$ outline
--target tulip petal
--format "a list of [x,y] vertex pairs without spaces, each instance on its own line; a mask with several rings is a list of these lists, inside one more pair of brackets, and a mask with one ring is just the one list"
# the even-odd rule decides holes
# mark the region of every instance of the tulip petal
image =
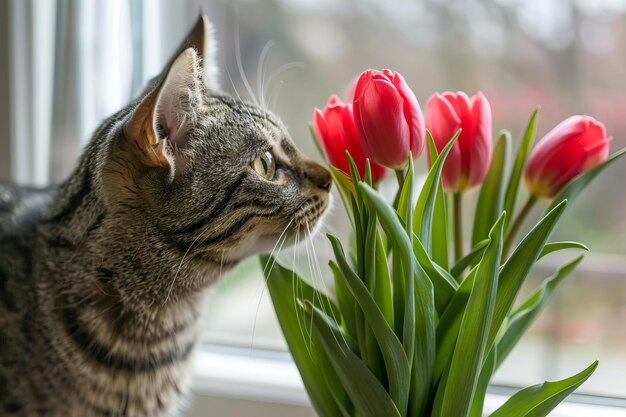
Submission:
[[444,99],[450,103],[458,117],[460,118],[462,122],[467,121],[471,116],[471,105],[470,100],[467,95],[463,92],[444,92],[442,95]]
[[577,116],[572,116],[562,122],[545,135],[535,146],[528,159],[526,172],[541,172],[547,163],[546,156],[552,153],[572,138],[578,137],[585,132],[586,126],[586,122]]
[[[461,126],[461,120],[457,114],[452,104],[446,99],[444,95],[436,93],[428,100],[426,107],[426,125],[432,136],[438,152],[441,152]],[[442,175],[442,180],[443,186],[446,191],[455,191],[461,174],[461,151],[459,143],[460,137],[453,146],[444,164]],[[429,166],[432,166],[432,162],[429,157]]]
[[359,97],[361,97],[364,87],[371,81],[372,75],[373,70],[367,70],[362,73],[359,77],[356,84],[354,93],[353,98],[353,107]]
[[606,137],[606,131],[603,124],[588,116],[572,116],[559,124],[544,136],[530,154],[525,171],[525,181],[531,193],[537,197],[552,198],[568,183],[575,177],[607,159],[609,141]]
[[[475,143],[475,125],[477,124],[473,117],[472,110],[472,104],[467,95],[463,92],[455,92],[457,93],[445,92],[444,96],[451,104],[455,109],[457,115],[461,121],[461,125],[462,131],[457,143],[460,151],[460,175],[457,181],[456,192],[464,191],[468,187],[472,185],[470,179],[472,172],[472,166],[479,166],[483,161],[474,159],[478,156],[483,156],[480,151],[476,156],[474,153]],[[482,179],[481,177],[476,183],[479,183]],[[486,173],[486,169],[483,176],[483,178]]]
[[424,122],[420,106],[416,97],[410,88],[406,83],[404,79],[399,73],[395,73],[392,79],[394,85],[404,100],[403,110],[405,119],[409,125],[410,135],[410,148],[413,158],[417,158],[421,153],[425,144],[425,131]]
[[493,151],[492,132],[491,109],[487,100],[481,92],[479,92],[471,98],[472,113],[471,117],[473,128],[471,132],[472,140],[471,149],[469,149],[468,172],[469,186],[473,187],[479,184],[484,180],[490,165]]
[[380,79],[371,79],[362,89],[361,95],[357,95],[354,103],[355,119],[357,130],[366,154],[376,163],[394,168],[404,166],[407,160],[409,148],[409,127],[403,116],[403,100],[391,82]]
[[581,168],[581,172],[584,172],[592,168],[603,161],[607,160],[609,153],[609,149],[610,139],[605,139],[604,141],[600,141],[594,144],[589,145],[584,147],[584,151],[586,155],[586,160]]
[[[357,165],[361,178],[363,178],[365,171],[366,158],[358,138],[353,118],[352,105],[343,103],[339,97],[334,95],[329,98],[326,106],[323,110],[315,109],[313,116],[313,125],[315,133],[323,149],[329,163],[346,173],[350,173],[349,164],[345,153],[348,151]],[[384,176],[386,172],[385,168],[378,165],[372,164],[372,175],[374,181],[378,181]]]
[[327,103],[327,107],[337,105],[342,105],[344,104],[341,100],[337,95],[333,94],[334,95],[331,95]]

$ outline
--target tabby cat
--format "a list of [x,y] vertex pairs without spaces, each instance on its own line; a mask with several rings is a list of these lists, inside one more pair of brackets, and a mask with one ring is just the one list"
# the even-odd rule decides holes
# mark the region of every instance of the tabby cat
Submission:
[[138,99],[103,122],[93,136],[72,176],[56,189],[35,190],[0,183],[0,416],[152,416],[175,415],[179,398],[188,385],[190,366],[198,337],[198,322],[207,287],[246,256],[271,249],[284,229],[289,237],[316,224],[328,205],[331,176],[326,169],[304,156],[294,145],[282,123],[268,111],[220,92],[215,81],[214,48],[210,23],[202,16],[158,79]]

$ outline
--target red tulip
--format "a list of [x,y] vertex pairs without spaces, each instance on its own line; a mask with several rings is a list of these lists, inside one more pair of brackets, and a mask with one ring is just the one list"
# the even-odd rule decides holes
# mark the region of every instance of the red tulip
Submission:
[[360,75],[355,90],[353,102],[355,124],[358,135],[366,155],[374,162],[395,169],[403,168],[408,160],[409,150],[414,158],[418,157],[421,153],[425,143],[425,133],[422,113],[417,99],[400,74],[387,69],[382,71],[368,70]]
[[442,173],[443,186],[446,191],[461,192],[482,183],[488,171],[492,156],[492,135],[491,112],[490,106],[485,96],[480,91],[469,99],[464,92],[447,92],[431,96],[426,105],[426,125],[433,137],[437,149],[440,153],[460,128],[462,132],[450,151],[445,162]]
[[532,195],[539,198],[554,198],[560,190],[576,176],[592,168],[607,159],[608,155],[610,138],[606,138],[606,131],[604,125],[589,116],[572,116],[562,122],[545,135],[536,145],[529,156],[525,170],[525,180],[527,187]]
[[[349,165],[345,152],[348,151],[355,162],[362,179],[365,171],[366,157],[360,143],[356,132],[353,118],[352,105],[341,102],[337,96],[333,95],[329,99],[326,106],[323,110],[315,109],[313,116],[313,124],[316,135],[325,153],[330,164],[349,174]],[[377,181],[385,175],[387,169],[371,162],[372,179]]]

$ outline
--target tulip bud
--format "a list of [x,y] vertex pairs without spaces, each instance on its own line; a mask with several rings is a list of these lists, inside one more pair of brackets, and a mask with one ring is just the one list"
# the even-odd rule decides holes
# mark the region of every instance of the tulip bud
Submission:
[[431,96],[426,105],[426,126],[433,138],[438,152],[442,151],[458,130],[462,129],[443,166],[442,179],[443,186],[446,191],[460,192],[480,184],[484,179],[487,173],[491,162],[493,146],[492,139],[491,108],[486,98],[480,91],[469,99],[464,92],[447,92]]
[[610,138],[606,138],[606,131],[604,125],[589,116],[572,116],[562,122],[554,128],[539,141],[530,154],[526,165],[524,178],[528,189],[534,197],[551,199],[555,197],[560,190],[576,176],[594,167],[608,158]]
[[[315,109],[313,116],[313,126],[316,135],[330,164],[338,168],[349,175],[349,164],[345,152],[349,152],[357,167],[362,179],[365,171],[366,157],[357,136],[353,118],[352,105],[341,102],[336,95],[331,96],[323,110]],[[386,171],[384,167],[371,163],[372,179],[377,182],[385,175]]]
[[417,99],[400,74],[387,69],[382,71],[368,70],[360,75],[355,90],[353,102],[355,124],[358,135],[366,155],[374,162],[395,169],[401,169],[408,161],[409,150],[414,158],[418,157],[422,152],[425,142],[425,133],[422,113]]

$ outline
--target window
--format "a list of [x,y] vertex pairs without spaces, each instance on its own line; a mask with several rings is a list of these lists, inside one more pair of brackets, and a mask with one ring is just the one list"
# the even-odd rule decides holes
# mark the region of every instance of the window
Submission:
[[[402,73],[423,106],[431,93],[446,90],[483,91],[491,102],[495,129],[509,128],[517,140],[534,105],[541,104],[538,132],[540,136],[570,114],[589,114],[604,122],[613,139],[612,152],[626,145],[626,0],[474,0],[468,1],[280,0],[186,1],[112,0],[42,6],[45,2],[10,0],[0,5],[0,26],[9,34],[0,38],[0,80],[0,109],[11,116],[0,136],[0,175],[20,182],[42,184],[59,181],[69,173],[85,140],[100,120],[122,106],[159,69],[203,7],[217,28],[222,88],[245,98],[261,98],[283,119],[303,152],[317,157],[307,129],[313,108],[323,106],[331,93],[342,94],[349,81],[364,68],[390,67]],[[601,366],[580,392],[612,397],[626,397],[626,220],[625,163],[617,163],[579,199],[558,230],[555,240],[578,240],[588,245],[593,252],[565,283],[549,307],[497,375],[496,382],[503,385],[523,385],[574,373],[597,357]],[[286,351],[262,278],[262,266],[252,258],[236,268],[215,286],[208,310],[204,340],[213,346],[237,346],[237,352]],[[526,291],[530,291],[569,256],[560,254],[548,257],[528,280]],[[310,276],[305,247],[297,251],[283,250],[281,256],[296,263],[304,276]],[[345,216],[338,206],[326,227],[338,233],[345,232]],[[324,237],[318,235],[313,243],[322,265],[332,255]],[[425,158],[420,159],[415,170],[425,172]],[[23,116],[32,113],[33,123]]]
[[[494,129],[509,128],[517,142],[534,105],[541,104],[538,138],[570,114],[589,114],[604,122],[613,138],[612,151],[626,146],[626,118],[625,53],[626,3],[621,1],[537,1],[403,2],[281,0],[269,5],[264,2],[240,2],[228,14],[230,20],[238,21],[243,64],[249,78],[254,82],[261,51],[268,40],[276,42],[266,66],[276,68],[295,61],[306,64],[275,78],[282,81],[274,109],[285,121],[297,143],[311,155],[317,155],[306,128],[314,106],[322,107],[331,93],[342,94],[351,78],[367,67],[390,67],[402,73],[423,106],[431,93],[445,90],[484,91],[492,105]],[[598,370],[579,391],[609,396],[626,397],[626,335],[623,324],[626,312],[626,225],[622,214],[626,204],[626,193],[620,192],[620,180],[626,176],[626,163],[613,166],[594,187],[590,187],[567,215],[553,239],[578,240],[588,245],[592,251],[574,274],[567,279],[553,301],[494,379],[503,385],[525,385],[573,373],[597,357],[601,361]],[[244,264],[219,284],[209,310],[207,341],[236,343],[248,348],[285,349],[267,294],[263,291],[262,270],[256,259]],[[546,258],[527,281],[528,293],[573,254],[560,254]],[[327,227],[334,231],[345,230],[346,220],[340,206]],[[225,24],[221,34],[222,53],[234,51],[226,44],[235,37],[231,24]],[[316,248],[323,265],[331,255],[324,237],[316,237]],[[305,250],[300,251],[300,272],[309,276]],[[264,16],[277,24],[259,26],[257,16]],[[235,57],[224,58],[234,77]],[[236,80],[233,86],[244,96],[245,86]],[[294,257],[290,251],[283,256],[288,262]],[[537,207],[534,214],[538,217],[543,209]]]

